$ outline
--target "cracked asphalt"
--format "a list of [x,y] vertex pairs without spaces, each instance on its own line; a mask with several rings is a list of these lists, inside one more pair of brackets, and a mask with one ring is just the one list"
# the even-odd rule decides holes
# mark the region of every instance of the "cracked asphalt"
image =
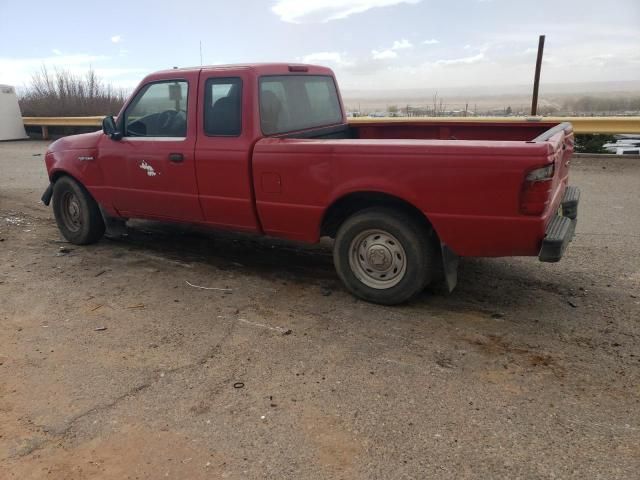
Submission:
[[363,303],[345,292],[333,272],[329,245],[306,246],[274,240],[147,222],[131,222],[128,237],[80,248],[63,242],[49,209],[38,203],[47,181],[43,160],[46,142],[0,142],[0,478],[5,479],[264,479],[334,479],[515,478],[636,479],[640,468],[640,164],[637,160],[581,158],[572,163],[572,183],[582,188],[578,230],[565,258],[559,264],[543,264],[532,258],[466,259],[461,262],[458,289],[451,294],[432,288],[410,305],[385,307]]

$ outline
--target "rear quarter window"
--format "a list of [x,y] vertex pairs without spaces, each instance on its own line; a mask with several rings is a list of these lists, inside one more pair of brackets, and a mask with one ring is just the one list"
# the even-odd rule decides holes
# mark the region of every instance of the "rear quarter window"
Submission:
[[334,125],[342,122],[342,113],[334,80],[329,76],[303,75],[284,75],[282,76],[265,76],[260,78],[260,104],[261,126],[263,133],[268,135],[289,132],[322,126]]

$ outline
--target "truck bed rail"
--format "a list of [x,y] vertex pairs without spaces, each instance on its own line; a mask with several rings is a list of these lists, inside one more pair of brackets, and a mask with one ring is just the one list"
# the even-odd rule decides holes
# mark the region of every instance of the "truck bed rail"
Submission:
[[568,128],[571,128],[571,123],[567,122],[564,122],[549,129],[533,139],[532,142],[543,142],[548,140],[559,132],[564,131]]
[[[387,118],[353,117],[348,119],[348,123],[353,126],[364,125],[379,122],[417,123],[426,121],[448,123],[490,123],[535,122],[556,123],[561,124],[565,122],[572,123],[575,134],[594,133],[607,134],[640,133],[640,117],[634,117],[391,117]],[[48,138],[48,127],[52,126],[87,127],[95,127],[100,128],[103,116],[81,116],[76,117],[23,117],[24,126],[32,126],[41,127],[44,138]]]

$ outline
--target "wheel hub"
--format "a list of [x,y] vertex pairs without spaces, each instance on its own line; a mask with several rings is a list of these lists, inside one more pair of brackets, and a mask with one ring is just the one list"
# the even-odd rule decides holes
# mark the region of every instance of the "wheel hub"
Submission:
[[61,212],[62,220],[66,228],[74,232],[78,231],[82,225],[82,214],[80,202],[75,194],[71,192],[65,192],[62,201],[62,207]]
[[369,248],[367,252],[367,256],[369,263],[372,267],[378,271],[384,271],[388,270],[392,263],[392,257],[391,253],[387,247],[380,245],[374,245]]
[[371,288],[380,289],[388,289],[398,284],[404,276],[406,271],[406,256],[404,248],[395,236],[383,230],[371,229],[360,233],[351,241],[349,259],[351,270],[360,281]]
[[69,213],[71,217],[73,220],[77,220],[79,217],[79,212],[80,210],[78,205],[76,201],[72,201],[69,206]]

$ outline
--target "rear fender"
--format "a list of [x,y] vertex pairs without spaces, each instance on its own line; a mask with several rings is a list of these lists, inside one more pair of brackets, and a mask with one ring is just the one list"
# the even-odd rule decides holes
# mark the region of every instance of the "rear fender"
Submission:
[[[395,188],[393,182],[387,182],[378,178],[366,178],[359,179],[355,182],[351,182],[341,185],[341,189],[332,191],[331,200],[323,215],[323,224],[327,215],[333,206],[351,195],[366,194],[382,195],[395,200],[410,207],[422,216],[431,227],[440,240],[444,241],[441,236],[437,225],[424,209],[418,206],[417,197],[412,191],[406,191],[402,192]],[[322,224],[319,228],[322,229]]]

